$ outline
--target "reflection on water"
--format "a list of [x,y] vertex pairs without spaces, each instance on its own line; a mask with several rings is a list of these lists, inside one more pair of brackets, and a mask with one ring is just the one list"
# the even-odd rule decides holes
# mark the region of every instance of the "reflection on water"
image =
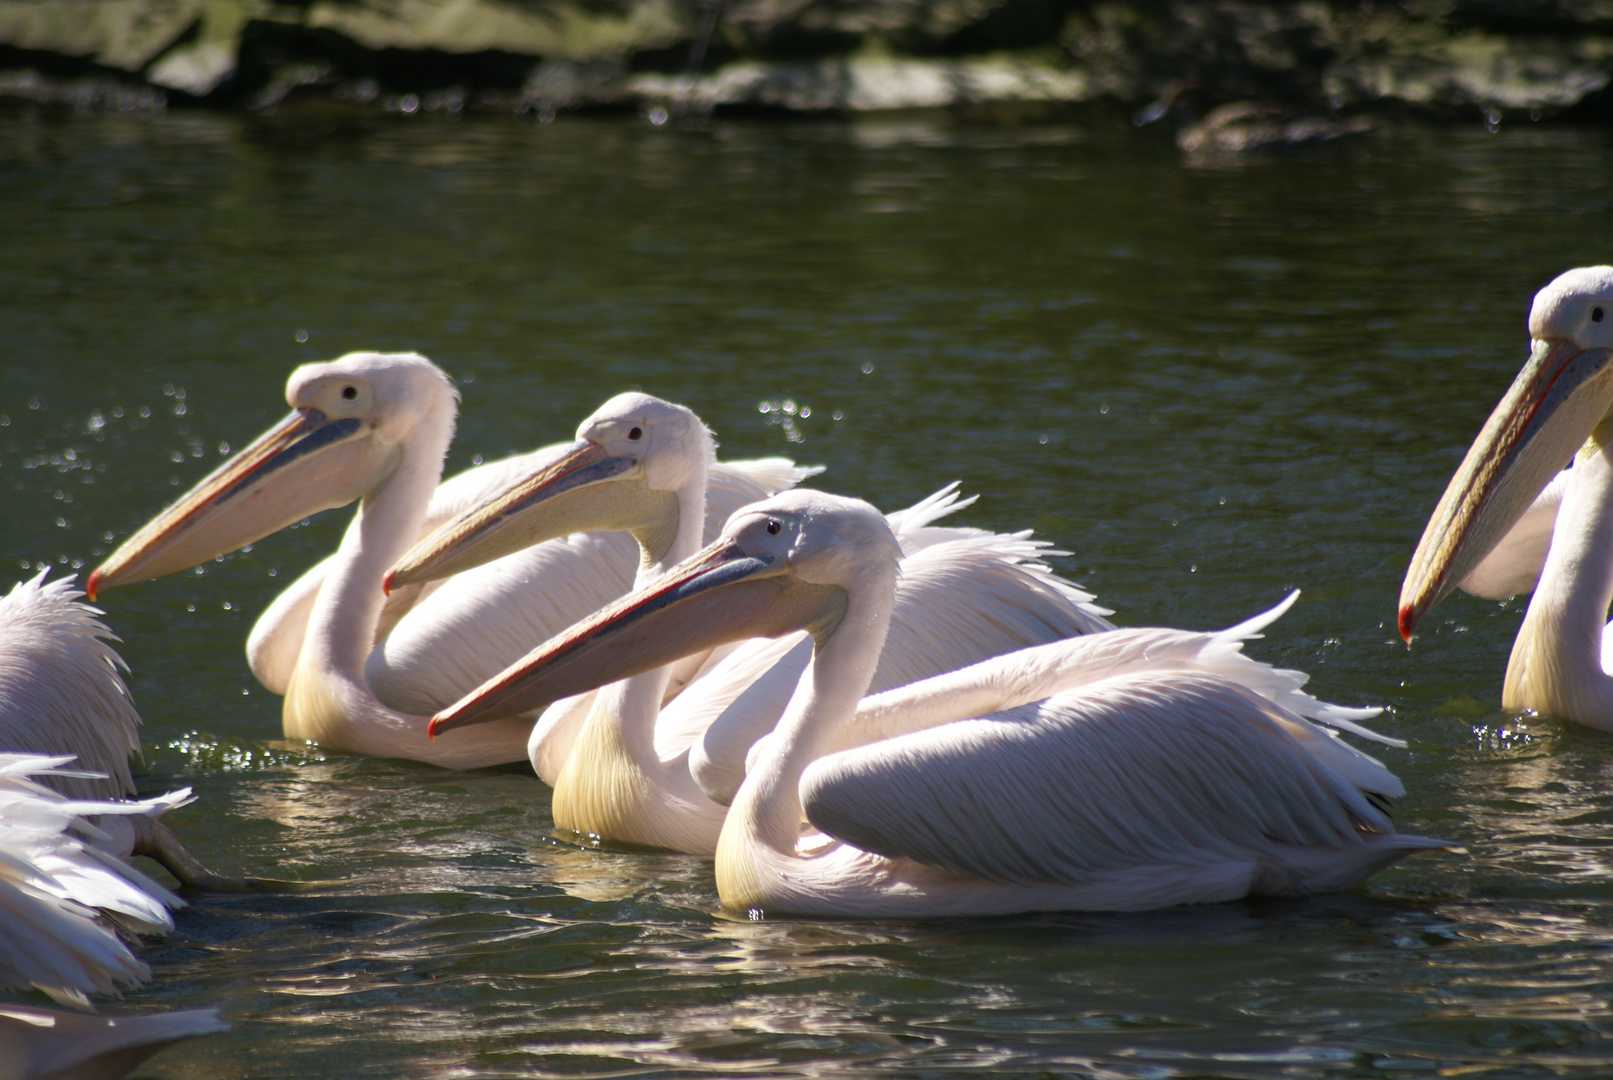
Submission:
[[128,1008],[220,1005],[236,1030],[158,1057],[143,1076],[1069,1075],[1103,1077],[1603,1076],[1610,1071],[1609,737],[1499,710],[1500,675],[1523,605],[1452,598],[1408,651],[1392,628],[1400,571],[1450,470],[1522,358],[1528,296],[1567,265],[1608,260],[1613,149],[1603,133],[1559,128],[1382,132],[1305,154],[1200,169],[1151,136],[1056,121],[999,130],[928,117],[655,131],[628,121],[569,119],[549,125],[372,117],[72,116],[0,111],[0,486],[7,498],[0,567],[81,569],[280,413],[288,368],[355,348],[420,349],[454,374],[464,402],[450,469],[564,437],[607,396],[633,385],[693,405],[733,457],[782,453],[829,466],[824,485],[899,507],[954,479],[983,496],[967,523],[1037,531],[1076,553],[1065,565],[1127,624],[1230,625],[1302,585],[1306,596],[1252,653],[1313,672],[1322,697],[1390,706],[1382,726],[1411,744],[1381,754],[1407,781],[1398,822],[1466,849],[1414,858],[1349,895],[1122,916],[1070,915],[926,923],[745,922],[717,913],[708,861],[640,851],[591,850],[554,837],[547,790],[522,768],[459,775],[281,742],[277,702],[250,679],[240,646],[267,599],[336,543],[345,514],[327,514],[194,572],[107,595],[147,725],[143,789],[193,783],[201,799],[171,819],[198,855],[224,871],[288,882],[280,891],[197,897],[172,937],[148,949],[158,977]]

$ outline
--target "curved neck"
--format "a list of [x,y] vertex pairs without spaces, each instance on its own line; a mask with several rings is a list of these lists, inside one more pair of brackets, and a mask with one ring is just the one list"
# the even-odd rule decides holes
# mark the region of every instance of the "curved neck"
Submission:
[[363,672],[385,600],[381,585],[385,573],[417,538],[441,474],[443,462],[453,432],[454,407],[446,398],[435,403],[404,443],[398,468],[378,487],[365,495],[333,558],[312,611],[299,663],[337,676],[369,691]]
[[786,855],[794,855],[803,817],[799,791],[800,777],[808,765],[831,750],[838,731],[854,714],[873,677],[890,623],[896,584],[895,561],[864,581],[846,585],[847,608],[837,628],[815,644],[813,657],[796,688],[769,743],[737,792],[724,827],[725,840],[734,828]]
[[1555,523],[1547,560],[1511,653],[1502,700],[1507,708],[1530,708],[1601,727],[1613,728],[1613,684],[1602,664],[1602,641],[1613,590],[1613,420],[1603,420],[1577,458]]
[[703,461],[690,469],[686,481],[673,490],[649,490],[647,494],[651,502],[653,523],[630,531],[640,547],[641,557],[634,588],[642,588],[660,578],[666,571],[696,553],[702,545],[705,518],[708,466]]
[[[646,813],[668,818],[677,817],[658,797],[671,791],[695,805],[712,805],[692,785],[685,760],[664,764],[655,748],[655,727],[673,668],[668,664],[601,688],[555,781],[551,812],[560,827],[632,842],[694,850],[671,836],[682,823],[672,820],[643,820]],[[634,584],[635,590],[646,587],[699,549],[703,530],[706,472],[702,466],[677,492],[650,491],[651,499],[663,505],[657,522],[631,532],[640,545],[641,558]]]
[[[571,755],[576,758],[578,746],[586,751],[579,760],[611,761],[624,754],[641,770],[649,770],[661,765],[654,743],[654,728],[672,672],[670,663],[600,689]],[[663,503],[658,519],[653,524],[631,531],[640,546],[641,560],[633,582],[635,591],[651,585],[667,571],[700,550],[703,529],[706,479],[706,467],[700,466],[676,491],[650,491],[650,499]],[[590,781],[572,769],[564,785],[557,779],[557,788]]]

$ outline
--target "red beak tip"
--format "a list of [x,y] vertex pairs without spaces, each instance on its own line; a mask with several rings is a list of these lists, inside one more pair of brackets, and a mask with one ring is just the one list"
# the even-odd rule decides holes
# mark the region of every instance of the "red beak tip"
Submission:
[[100,571],[96,570],[91,573],[86,583],[86,595],[89,601],[94,602],[96,599],[100,581]]
[[395,570],[389,570],[384,576],[382,584],[382,590],[384,595],[390,595],[393,585]]
[[427,731],[428,741],[434,741],[438,733],[440,718],[434,717],[428,722]]
[[1415,628],[1416,621],[1413,609],[1409,604],[1399,609],[1397,621],[1398,630],[1403,640],[1409,643]]

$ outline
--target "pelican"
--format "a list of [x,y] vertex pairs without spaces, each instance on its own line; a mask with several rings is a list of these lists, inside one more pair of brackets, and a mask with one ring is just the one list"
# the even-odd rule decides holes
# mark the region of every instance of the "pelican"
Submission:
[[[80,770],[53,770],[43,775],[44,783],[70,797],[106,801],[133,795],[136,790],[129,766],[129,754],[140,752],[139,717],[121,673],[128,668],[111,644],[116,638],[98,617],[102,612],[81,602],[71,577],[46,582],[47,569],[0,597],[0,751],[67,756],[78,760]],[[231,888],[237,885],[213,874],[197,861],[155,814],[118,813],[97,824],[105,835],[105,849],[124,859],[136,854],[153,858],[185,885]]]
[[[76,835],[108,841],[89,818],[103,822],[122,816],[148,817],[187,799],[188,791],[143,801],[69,798],[54,788],[81,786],[90,776],[65,769],[72,757],[0,752],[0,990],[38,989],[57,1001],[88,1011],[92,994],[113,994],[149,979],[151,970],[131,952],[111,922],[137,934],[162,934],[174,929],[170,910],[184,902],[130,866]],[[0,1005],[0,1075],[7,1078],[118,1077],[161,1048],[184,1038],[228,1029],[213,1009],[110,1018],[78,1015],[33,1007]]]
[[[1613,687],[1604,626],[1613,592],[1613,382],[1613,266],[1570,269],[1537,293],[1529,317],[1530,357],[1476,438],[1430,519],[1408,569],[1400,598],[1398,625],[1408,640],[1425,613],[1459,583],[1489,596],[1535,588],[1508,662],[1502,698],[1504,708],[1533,710],[1613,732]],[[1549,526],[1549,547],[1540,543]]]
[[[1237,655],[1240,645],[1281,614],[1287,604],[1218,635],[1162,630],[1117,630],[1025,649],[861,701],[878,661],[896,596],[900,551],[886,521],[865,502],[797,490],[736,512],[711,547],[537,651],[522,665],[523,694],[563,696],[738,636],[807,629],[814,654],[775,731],[764,740],[724,822],[716,852],[716,884],[724,907],[753,914],[889,917],[998,914],[1036,910],[1138,910],[1259,895],[1295,895],[1349,887],[1403,856],[1443,842],[1395,833],[1380,804],[1403,790],[1391,772],[1308,719],[1350,726],[1371,712],[1324,705],[1299,691],[1304,675],[1272,669]],[[431,721],[434,732],[471,722],[509,691],[497,680]]]
[[[630,588],[634,561],[632,540],[593,536],[573,537],[515,560],[496,562],[419,602],[383,642],[372,649],[387,616],[381,584],[388,567],[420,536],[428,516],[455,421],[457,394],[443,372],[419,354],[353,353],[332,362],[300,366],[288,381],[287,400],[294,411],[126,541],[91,577],[91,588],[101,590],[178,571],[256,540],[314,512],[363,500],[336,554],[291,589],[292,600],[277,604],[274,682],[284,681],[283,728],[287,736],[373,756],[404,757],[453,768],[471,768],[524,759],[531,720],[510,720],[459,746],[434,745],[425,738],[425,714],[456,698],[530,647]],[[736,506],[774,490],[744,470],[728,468],[723,495]],[[400,655],[418,662],[414,684],[392,680],[394,707],[375,692],[383,676],[408,670]],[[449,505],[489,479],[485,474],[451,486]],[[278,654],[288,641],[297,643],[296,658],[288,666]],[[755,476],[776,477],[779,463],[763,463]],[[554,453],[542,450],[521,464],[548,460]],[[520,471],[506,464],[492,471],[494,478]]]
[[[669,666],[647,671],[601,690],[587,711],[567,707],[544,714],[527,748],[535,769],[553,784],[553,817],[558,827],[601,838],[704,855],[714,853],[731,791],[737,787],[748,747],[775,723],[811,652],[792,639],[776,647],[771,641],[712,663],[706,675],[663,710]],[[614,397],[581,424],[573,453],[550,473],[525,481],[423,540],[389,575],[390,582],[414,583],[462,569],[487,552],[505,551],[513,533],[524,543],[578,527],[626,529],[642,547],[637,586],[642,588],[700,548],[713,437],[691,410],[641,393]],[[931,521],[957,504],[950,488],[896,517],[907,548],[894,624],[874,678],[882,689],[1029,644],[1110,628],[1087,595],[1053,577],[1035,557],[1042,550],[1021,536],[999,537],[980,530],[930,528]]]

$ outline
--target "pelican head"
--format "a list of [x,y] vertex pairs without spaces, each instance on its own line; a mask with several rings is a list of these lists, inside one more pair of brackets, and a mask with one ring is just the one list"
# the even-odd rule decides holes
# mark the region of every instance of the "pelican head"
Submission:
[[840,623],[848,608],[848,596],[877,590],[887,594],[894,588],[900,549],[884,517],[868,503],[815,491],[793,490],[736,511],[713,544],[671,570],[653,584],[619,600],[539,648],[431,721],[430,734],[534,710],[558,699],[622,679],[727,642],[808,629],[821,645]]
[[442,371],[418,353],[351,353],[333,361],[300,366],[289,378],[285,395],[292,413],[240,451],[127,540],[90,577],[86,588],[92,599],[99,591],[180,571],[271,534],[311,514],[350,503],[381,486],[396,469],[403,454],[403,444],[428,412],[446,400],[450,406],[458,396]]
[[1479,433],[1436,508],[1417,547],[1403,585],[1398,614],[1399,631],[1407,640],[1424,614],[1485,558],[1544,488],[1609,415],[1613,395],[1613,266],[1578,268],[1561,275],[1536,294],[1528,322],[1532,345],[1530,357]]
[[490,499],[441,526],[407,552],[387,576],[386,589],[449,576],[546,540],[586,530],[628,531],[639,538],[650,562],[657,561],[670,545],[681,521],[677,491],[694,488],[704,495],[705,474],[715,459],[715,442],[710,432],[691,410],[643,393],[631,392],[614,396],[578,427],[575,443]]

